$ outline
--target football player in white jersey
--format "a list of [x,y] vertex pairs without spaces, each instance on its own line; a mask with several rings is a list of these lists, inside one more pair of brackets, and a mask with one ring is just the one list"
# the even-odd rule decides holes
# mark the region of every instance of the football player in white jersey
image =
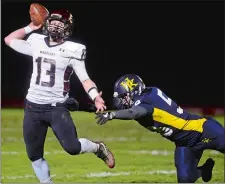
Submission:
[[[85,90],[94,102],[97,111],[104,111],[106,108],[104,101],[101,96],[102,92],[99,93],[96,85],[88,76],[85,66],[85,61],[86,49],[84,45],[65,40],[72,34],[74,24],[72,14],[65,10],[57,10],[52,12],[46,19],[43,28],[44,34],[31,33],[33,31],[41,28],[41,25],[35,26],[32,22],[27,26],[11,33],[3,39],[7,45],[16,51],[33,57],[33,71],[28,92],[26,99],[25,112],[23,124],[23,131],[24,139],[28,156],[32,163],[32,166],[37,177],[41,183],[52,183],[48,165],[46,161],[43,157],[44,151],[44,143],[48,127],[51,127],[55,135],[66,152],[72,155],[76,155],[84,153],[94,153],[107,164],[109,168],[113,168],[116,163],[112,154],[102,142],[94,142],[84,138],[77,138],[76,128],[70,115],[70,111],[76,110],[78,105],[75,99],[68,97],[70,76],[74,70]],[[28,33],[30,35],[27,40],[23,40]]]

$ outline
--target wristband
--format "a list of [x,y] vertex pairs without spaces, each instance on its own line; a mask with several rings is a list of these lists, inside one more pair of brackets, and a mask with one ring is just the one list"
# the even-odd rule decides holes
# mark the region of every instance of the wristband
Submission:
[[97,96],[99,95],[98,91],[96,87],[93,87],[89,89],[88,92],[89,95],[93,101],[94,101]]
[[28,34],[32,32],[32,30],[29,25],[25,27],[24,26],[25,33]]

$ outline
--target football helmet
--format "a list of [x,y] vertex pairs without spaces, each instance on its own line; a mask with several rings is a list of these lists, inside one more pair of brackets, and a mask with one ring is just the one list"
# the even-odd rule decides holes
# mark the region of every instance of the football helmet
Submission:
[[128,74],[119,78],[116,82],[114,86],[113,103],[114,107],[115,107],[118,109],[123,109],[130,108],[133,104],[133,99],[135,95],[140,95],[145,88],[145,85],[142,80],[138,75],[132,74]]
[[[43,28],[43,33],[51,37],[52,37],[53,41],[55,39],[67,39],[70,35],[71,37],[74,25],[74,22],[72,14],[67,10],[61,9],[63,10],[56,10],[52,11],[50,15],[46,18]],[[53,23],[57,21],[58,21],[64,24],[55,24]]]

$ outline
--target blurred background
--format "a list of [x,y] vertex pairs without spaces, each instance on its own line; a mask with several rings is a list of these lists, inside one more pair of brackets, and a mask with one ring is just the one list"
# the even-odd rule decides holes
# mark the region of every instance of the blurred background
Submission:
[[[54,9],[65,8],[69,10],[73,15],[75,20],[75,28],[71,40],[86,45],[87,49],[87,53],[86,68],[91,78],[103,92],[103,97],[107,103],[108,107],[111,108],[111,104],[113,91],[113,85],[117,78],[128,73],[134,73],[140,76],[144,81],[147,86],[157,86],[176,102],[184,107],[198,108],[205,113],[223,113],[224,97],[224,9],[223,2],[207,2],[203,3],[197,2],[132,2],[128,3],[122,2],[56,2],[41,1],[41,4],[47,7],[50,11]],[[29,87],[30,77],[32,73],[32,58],[15,52],[4,44],[4,37],[14,30],[28,25],[30,21],[29,12],[30,1],[24,2],[9,2],[3,2],[2,9],[2,92],[2,107],[22,107],[25,96]],[[86,104],[90,102],[75,74],[73,74],[71,84],[71,91],[70,95],[76,98],[80,104],[81,110],[88,110]]]

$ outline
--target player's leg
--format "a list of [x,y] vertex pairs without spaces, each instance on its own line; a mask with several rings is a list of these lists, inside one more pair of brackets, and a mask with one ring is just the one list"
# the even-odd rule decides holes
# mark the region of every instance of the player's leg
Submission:
[[39,110],[37,109],[28,102],[26,105],[25,109],[25,113],[23,123],[23,135],[27,153],[29,159],[31,160],[33,169],[37,177],[40,181],[42,183],[51,183],[50,173],[48,165],[46,161],[43,157],[44,151],[44,144],[47,131],[48,127],[45,123],[41,121],[41,114],[40,112],[38,113]]
[[203,145],[202,143],[202,148],[205,149],[211,149],[216,150],[220,152],[225,154],[225,130],[223,126],[220,123],[213,119],[209,119],[204,123],[203,128],[203,134],[201,138]]
[[[224,128],[220,123],[213,119],[210,118],[204,123],[203,128],[203,132],[199,142],[192,148],[191,148],[193,152],[197,152],[202,151],[206,149],[210,149],[220,151],[221,153],[225,153],[225,136],[224,132],[225,132]],[[206,182],[210,181],[212,177],[212,173],[215,162],[213,159],[209,158],[208,158],[205,163],[201,166],[198,168],[201,170],[202,176],[203,181]]]
[[75,155],[85,153],[94,153],[106,163],[110,168],[114,166],[114,158],[110,151],[109,151],[103,143],[99,142],[94,142],[89,140],[85,138],[77,138],[77,133],[76,128],[70,115],[70,113],[66,108],[62,107],[55,107],[52,111],[52,117],[51,126],[54,133],[62,146],[66,152],[72,155]]
[[177,171],[177,177],[178,183],[194,183],[197,179],[201,177],[201,170],[197,168],[198,163],[202,155],[202,152],[197,153],[199,154],[194,154],[189,148],[185,147],[176,147],[175,152],[175,164]]

